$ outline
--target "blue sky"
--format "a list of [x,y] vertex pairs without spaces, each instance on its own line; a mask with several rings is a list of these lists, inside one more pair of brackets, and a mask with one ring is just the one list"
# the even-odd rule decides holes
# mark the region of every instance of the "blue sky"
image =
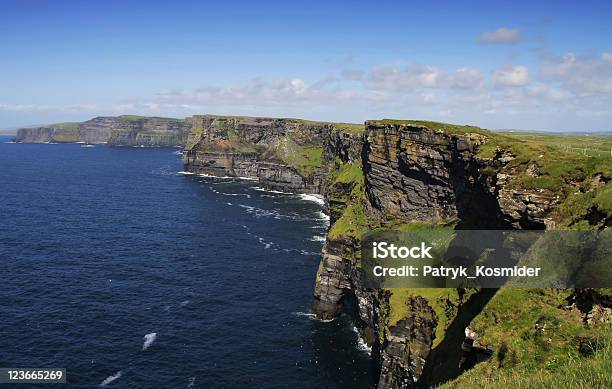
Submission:
[[460,2],[329,2],[266,2],[106,1],[102,2],[36,1],[0,1],[0,128],[62,121],[83,120],[100,115],[136,114],[180,117],[205,113],[295,117],[356,122],[383,117],[423,119],[475,124],[491,128],[518,128],[540,130],[612,130],[612,2],[513,1],[508,3],[484,1]]

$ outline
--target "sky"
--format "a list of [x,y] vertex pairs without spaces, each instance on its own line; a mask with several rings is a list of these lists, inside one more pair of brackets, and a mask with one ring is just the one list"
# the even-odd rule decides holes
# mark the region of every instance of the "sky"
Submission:
[[612,131],[612,1],[460,1],[222,1],[54,1],[0,0],[0,128],[83,120],[98,116],[128,114],[179,117],[201,114],[251,115],[352,122],[384,118],[435,120],[500,129],[575,131]]

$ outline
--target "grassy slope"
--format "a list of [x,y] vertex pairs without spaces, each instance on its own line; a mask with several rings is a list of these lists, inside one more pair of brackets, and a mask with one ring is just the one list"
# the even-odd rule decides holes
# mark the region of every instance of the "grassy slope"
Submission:
[[602,324],[584,327],[578,312],[561,308],[566,303],[565,299],[571,292],[567,290],[531,289],[501,289],[477,317],[471,322],[471,328],[481,335],[479,342],[496,346],[493,357],[479,364],[474,368],[442,386],[444,388],[504,388],[508,387],[527,388],[561,387],[568,388],[595,388],[612,387],[612,335],[609,324]]

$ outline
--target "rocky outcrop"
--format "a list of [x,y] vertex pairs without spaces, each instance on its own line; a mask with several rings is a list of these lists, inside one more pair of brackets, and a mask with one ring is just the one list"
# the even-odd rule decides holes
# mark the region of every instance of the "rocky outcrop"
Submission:
[[422,221],[435,223],[446,222],[461,222],[463,227],[471,226],[486,227],[544,228],[550,221],[546,218],[556,203],[557,197],[549,193],[511,189],[506,186],[515,172],[504,168],[514,157],[509,151],[498,151],[493,158],[480,158],[477,153],[479,146],[486,142],[486,137],[479,134],[452,134],[418,125],[394,125],[372,122],[367,125],[365,137],[364,167],[367,194],[373,208],[402,222]]
[[[360,163],[363,173],[364,199],[356,199],[353,184],[338,183],[328,188],[327,197],[332,208],[330,233],[324,245],[321,262],[315,282],[313,311],[320,319],[331,319],[347,308],[364,339],[372,346],[372,357],[377,367],[379,388],[400,388],[428,386],[431,382],[442,383],[427,365],[443,366],[447,371],[442,377],[451,378],[458,370],[465,328],[494,292],[479,294],[469,301],[448,302],[451,311],[459,312],[449,333],[454,334],[444,341],[435,354],[431,353],[439,320],[430,300],[414,295],[402,306],[401,320],[389,323],[390,302],[388,292],[363,288],[360,263],[360,235],[335,233],[334,223],[348,215],[344,211],[352,204],[358,203],[363,208],[370,227],[400,225],[406,223],[454,224],[458,228],[549,228],[554,225],[550,215],[560,198],[542,190],[523,190],[509,185],[518,173],[517,167],[511,163],[516,157],[511,150],[498,149],[490,158],[479,156],[479,149],[489,140],[481,133],[455,133],[417,124],[367,121],[364,136],[336,133],[327,138],[330,143],[325,145],[326,159],[338,159],[342,163]],[[351,219],[342,221],[344,225],[359,222]],[[446,366],[448,359],[456,362]]]
[[191,117],[192,131],[183,156],[184,170],[195,173],[219,176],[229,176],[255,178],[266,188],[291,192],[324,193],[325,171],[322,154],[324,136],[331,131],[332,125],[328,123],[291,119],[248,117],[230,117],[205,115]]
[[16,142],[31,143],[71,143],[80,142],[94,144],[100,144],[107,143],[112,146],[180,146],[186,143],[190,123],[180,119],[132,116],[125,115],[114,117],[97,117],[81,123],[64,123],[34,128],[24,128],[17,131]]

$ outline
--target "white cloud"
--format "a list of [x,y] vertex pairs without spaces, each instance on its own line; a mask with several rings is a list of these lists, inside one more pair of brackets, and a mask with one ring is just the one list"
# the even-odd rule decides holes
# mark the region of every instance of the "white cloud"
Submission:
[[529,123],[539,120],[544,123],[549,117],[564,125],[562,118],[583,125],[585,117],[599,117],[600,123],[612,117],[612,53],[606,52],[593,56],[580,56],[572,53],[546,60],[539,68],[538,76],[534,79],[525,65],[506,65],[490,73],[472,65],[445,71],[430,64],[411,64],[403,66],[376,66],[370,69],[348,69],[314,80],[307,80],[299,76],[275,79],[256,78],[246,82],[221,86],[205,85],[198,88],[168,90],[158,94],[91,105],[85,103],[47,106],[27,104],[0,103],[0,117],[55,114],[72,113],[80,117],[129,113],[177,117],[200,113],[239,114],[262,116],[291,116],[330,120],[359,121],[371,118],[387,117],[433,119],[461,122],[468,120],[477,122],[482,117],[489,117],[501,127],[514,126],[514,118],[529,117]]
[[388,90],[418,88],[432,88],[437,87],[441,77],[441,73],[438,69],[426,65],[414,64],[403,69],[399,69],[394,67],[379,66],[372,69],[368,82],[368,86],[372,89],[384,89]]
[[519,28],[507,28],[503,27],[491,32],[484,32],[480,34],[479,41],[483,43],[498,44],[518,43],[522,38],[522,34]]
[[493,83],[498,86],[508,86],[515,87],[522,86],[526,85],[529,81],[529,77],[528,70],[525,66],[519,65],[507,65],[503,67],[494,71],[492,77]]
[[602,53],[600,57],[590,56],[578,56],[573,53],[568,53],[562,56],[546,62],[540,68],[540,76],[545,80],[558,81],[563,88],[581,96],[612,93],[612,53]]
[[456,70],[450,77],[450,82],[452,87],[463,89],[471,89],[480,86],[483,80],[480,69],[471,67],[465,67]]

